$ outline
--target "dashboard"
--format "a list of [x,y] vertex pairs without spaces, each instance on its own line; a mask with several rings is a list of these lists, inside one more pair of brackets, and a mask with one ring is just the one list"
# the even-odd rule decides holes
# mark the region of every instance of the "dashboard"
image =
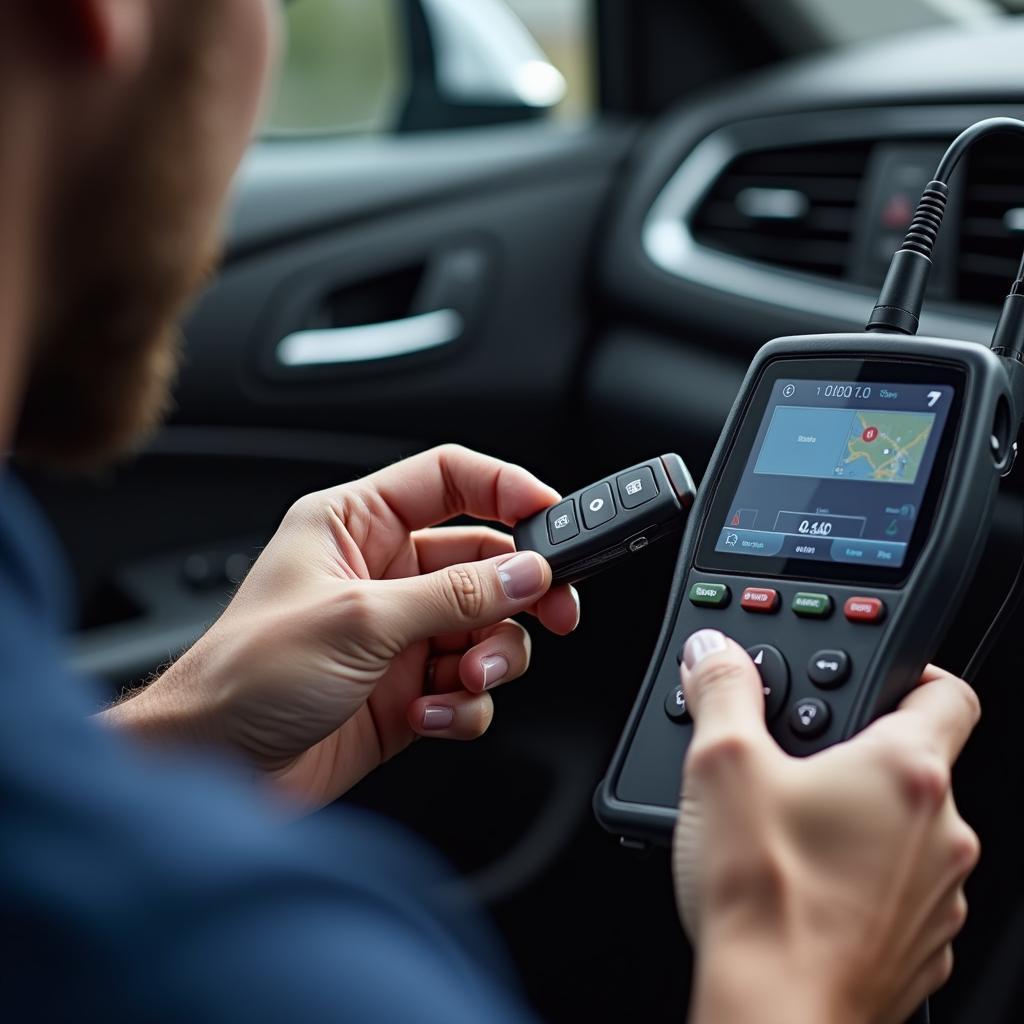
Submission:
[[[677,326],[705,325],[749,345],[756,323],[757,337],[863,328],[893,247],[913,212],[906,199],[915,201],[949,138],[977,118],[1002,114],[1018,117],[1024,109],[1024,81],[1018,57],[1024,44],[1024,19],[1009,19],[987,28],[930,31],[794,63],[753,76],[680,107],[652,127],[632,162],[633,174],[615,211],[601,263],[603,285],[625,309],[642,310]],[[984,152],[958,176],[936,268],[937,283],[920,333],[988,342],[1001,283],[1013,272],[1024,234],[1024,185]]]

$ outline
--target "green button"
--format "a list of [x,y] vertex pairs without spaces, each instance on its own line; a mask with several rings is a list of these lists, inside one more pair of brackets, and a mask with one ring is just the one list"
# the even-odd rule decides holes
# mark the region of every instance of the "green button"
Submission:
[[689,599],[694,605],[712,607],[723,607],[728,604],[730,597],[730,590],[725,584],[709,583],[694,583],[691,588],[689,594]]
[[832,613],[832,600],[828,595],[824,594],[805,592],[799,592],[794,595],[792,609],[797,615],[805,617],[826,618]]

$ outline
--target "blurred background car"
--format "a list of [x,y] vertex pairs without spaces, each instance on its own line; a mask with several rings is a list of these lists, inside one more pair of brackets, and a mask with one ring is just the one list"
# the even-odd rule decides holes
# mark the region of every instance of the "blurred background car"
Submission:
[[[185,324],[187,359],[172,420],[135,461],[85,482],[28,472],[72,556],[83,611],[71,656],[114,696],[172,658],[212,621],[289,504],[303,492],[347,480],[437,442],[457,441],[522,463],[564,491],[664,451],[680,451],[699,479],[751,354],[774,335],[862,328],[890,256],[947,140],[978,117],[1024,110],[1024,25],[1021,0],[717,0],[294,0],[286,7],[290,37],[276,91],[237,184],[222,266]],[[662,545],[583,587],[583,625],[568,641],[538,635],[530,678],[500,694],[494,729],[472,747],[422,743],[358,787],[350,799],[400,819],[441,847],[497,918],[533,1001],[546,1020],[677,1020],[687,993],[690,957],[676,920],[665,851],[625,851],[593,821],[589,804],[643,675],[662,618],[675,552]],[[1012,628],[978,681],[986,716],[957,770],[958,801],[986,850],[968,890],[973,914],[957,946],[958,970],[932,1007],[936,1022],[1020,1020],[1024,915],[1018,806],[1024,793],[1017,729],[1024,719],[1022,666]],[[956,176],[922,333],[988,342],[999,303],[1024,248],[1024,154],[1004,140],[980,147]],[[1022,551],[1020,482],[1011,480],[1002,497],[991,545],[941,663],[961,670],[1006,590]]]

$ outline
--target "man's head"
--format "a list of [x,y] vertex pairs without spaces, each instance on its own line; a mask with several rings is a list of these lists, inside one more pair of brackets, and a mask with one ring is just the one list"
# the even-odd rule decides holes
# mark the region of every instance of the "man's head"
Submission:
[[5,0],[0,26],[0,89],[16,104],[18,83],[36,111],[45,110],[50,129],[31,134],[41,148],[42,181],[37,182],[38,210],[25,391],[15,439],[15,451],[41,461],[72,466],[95,464],[134,446],[157,423],[167,408],[178,357],[176,322],[186,302],[216,261],[221,214],[227,190],[256,122],[272,56],[276,17],[270,0]]

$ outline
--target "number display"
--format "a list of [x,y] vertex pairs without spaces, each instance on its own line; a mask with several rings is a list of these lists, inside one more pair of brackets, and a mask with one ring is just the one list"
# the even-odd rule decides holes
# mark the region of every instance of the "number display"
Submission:
[[827,536],[831,534],[833,527],[832,521],[824,521],[803,519],[798,526],[798,533],[813,536]]
[[871,397],[873,388],[869,385],[859,385],[836,383],[831,383],[817,386],[817,396],[842,400],[854,398],[859,399],[866,399]]

